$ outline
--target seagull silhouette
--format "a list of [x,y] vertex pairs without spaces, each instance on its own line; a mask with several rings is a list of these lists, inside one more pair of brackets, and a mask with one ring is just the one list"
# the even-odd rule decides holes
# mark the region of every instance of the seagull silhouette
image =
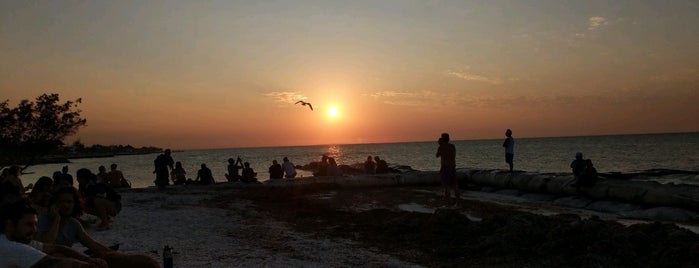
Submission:
[[298,104],[300,103],[304,106],[309,106],[309,107],[313,112],[313,108],[311,104],[311,103],[306,102],[302,101],[298,101],[294,104]]

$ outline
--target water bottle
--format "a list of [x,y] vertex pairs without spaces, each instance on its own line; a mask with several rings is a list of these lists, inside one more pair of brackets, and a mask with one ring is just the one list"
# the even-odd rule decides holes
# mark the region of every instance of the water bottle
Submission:
[[173,261],[172,248],[167,245],[166,245],[163,250],[163,268],[173,268]]

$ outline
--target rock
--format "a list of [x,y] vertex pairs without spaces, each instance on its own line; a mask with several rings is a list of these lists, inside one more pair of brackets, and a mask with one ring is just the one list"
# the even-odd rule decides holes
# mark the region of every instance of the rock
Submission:
[[594,201],[587,198],[579,196],[567,196],[569,197],[565,197],[559,198],[553,201],[554,204],[559,205],[576,208],[584,208],[591,204]]
[[629,218],[641,219],[645,219],[665,221],[674,221],[685,222],[691,220],[697,219],[698,215],[697,213],[685,209],[669,207],[657,207],[652,209],[629,211],[620,213],[621,216]]
[[604,212],[618,213],[640,210],[642,206],[626,203],[622,203],[611,201],[594,201],[585,208],[592,210]]

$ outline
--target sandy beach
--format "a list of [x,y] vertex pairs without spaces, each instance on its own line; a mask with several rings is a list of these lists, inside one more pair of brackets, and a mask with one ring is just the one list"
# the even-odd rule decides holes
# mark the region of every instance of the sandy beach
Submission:
[[176,267],[229,267],[248,266],[287,267],[434,267],[479,266],[517,267],[566,266],[661,266],[690,267],[697,264],[699,253],[699,237],[692,230],[697,222],[674,223],[621,217],[617,214],[572,207],[554,203],[537,201],[535,196],[523,197],[502,192],[488,192],[477,189],[465,189],[463,209],[443,209],[442,189],[437,185],[349,186],[316,182],[304,184],[281,182],[259,185],[247,185],[239,183],[221,183],[216,185],[171,187],[162,193],[150,188],[123,191],[124,209],[115,219],[112,229],[105,231],[87,230],[98,240],[109,245],[119,243],[121,251],[148,254],[162,262],[162,249],[166,244],[174,248],[174,263]]

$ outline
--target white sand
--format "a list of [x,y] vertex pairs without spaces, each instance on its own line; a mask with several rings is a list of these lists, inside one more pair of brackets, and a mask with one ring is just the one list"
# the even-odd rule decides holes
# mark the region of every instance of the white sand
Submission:
[[[247,201],[242,200],[231,203],[229,210],[205,207],[199,204],[203,200],[209,199],[213,196],[205,192],[213,190],[208,187],[192,187],[188,192],[160,193],[154,191],[122,193],[124,205],[122,212],[115,218],[112,229],[105,231],[87,230],[95,239],[107,245],[121,243],[120,251],[149,254],[162,263],[162,249],[166,244],[174,248],[174,267],[235,267],[239,266],[266,267],[346,267],[350,266],[393,267],[420,267],[378,252],[378,249],[364,248],[350,241],[321,239],[313,238],[306,234],[295,232],[284,223],[276,221]],[[76,245],[76,249],[84,249]],[[158,254],[150,252],[157,250]]]

